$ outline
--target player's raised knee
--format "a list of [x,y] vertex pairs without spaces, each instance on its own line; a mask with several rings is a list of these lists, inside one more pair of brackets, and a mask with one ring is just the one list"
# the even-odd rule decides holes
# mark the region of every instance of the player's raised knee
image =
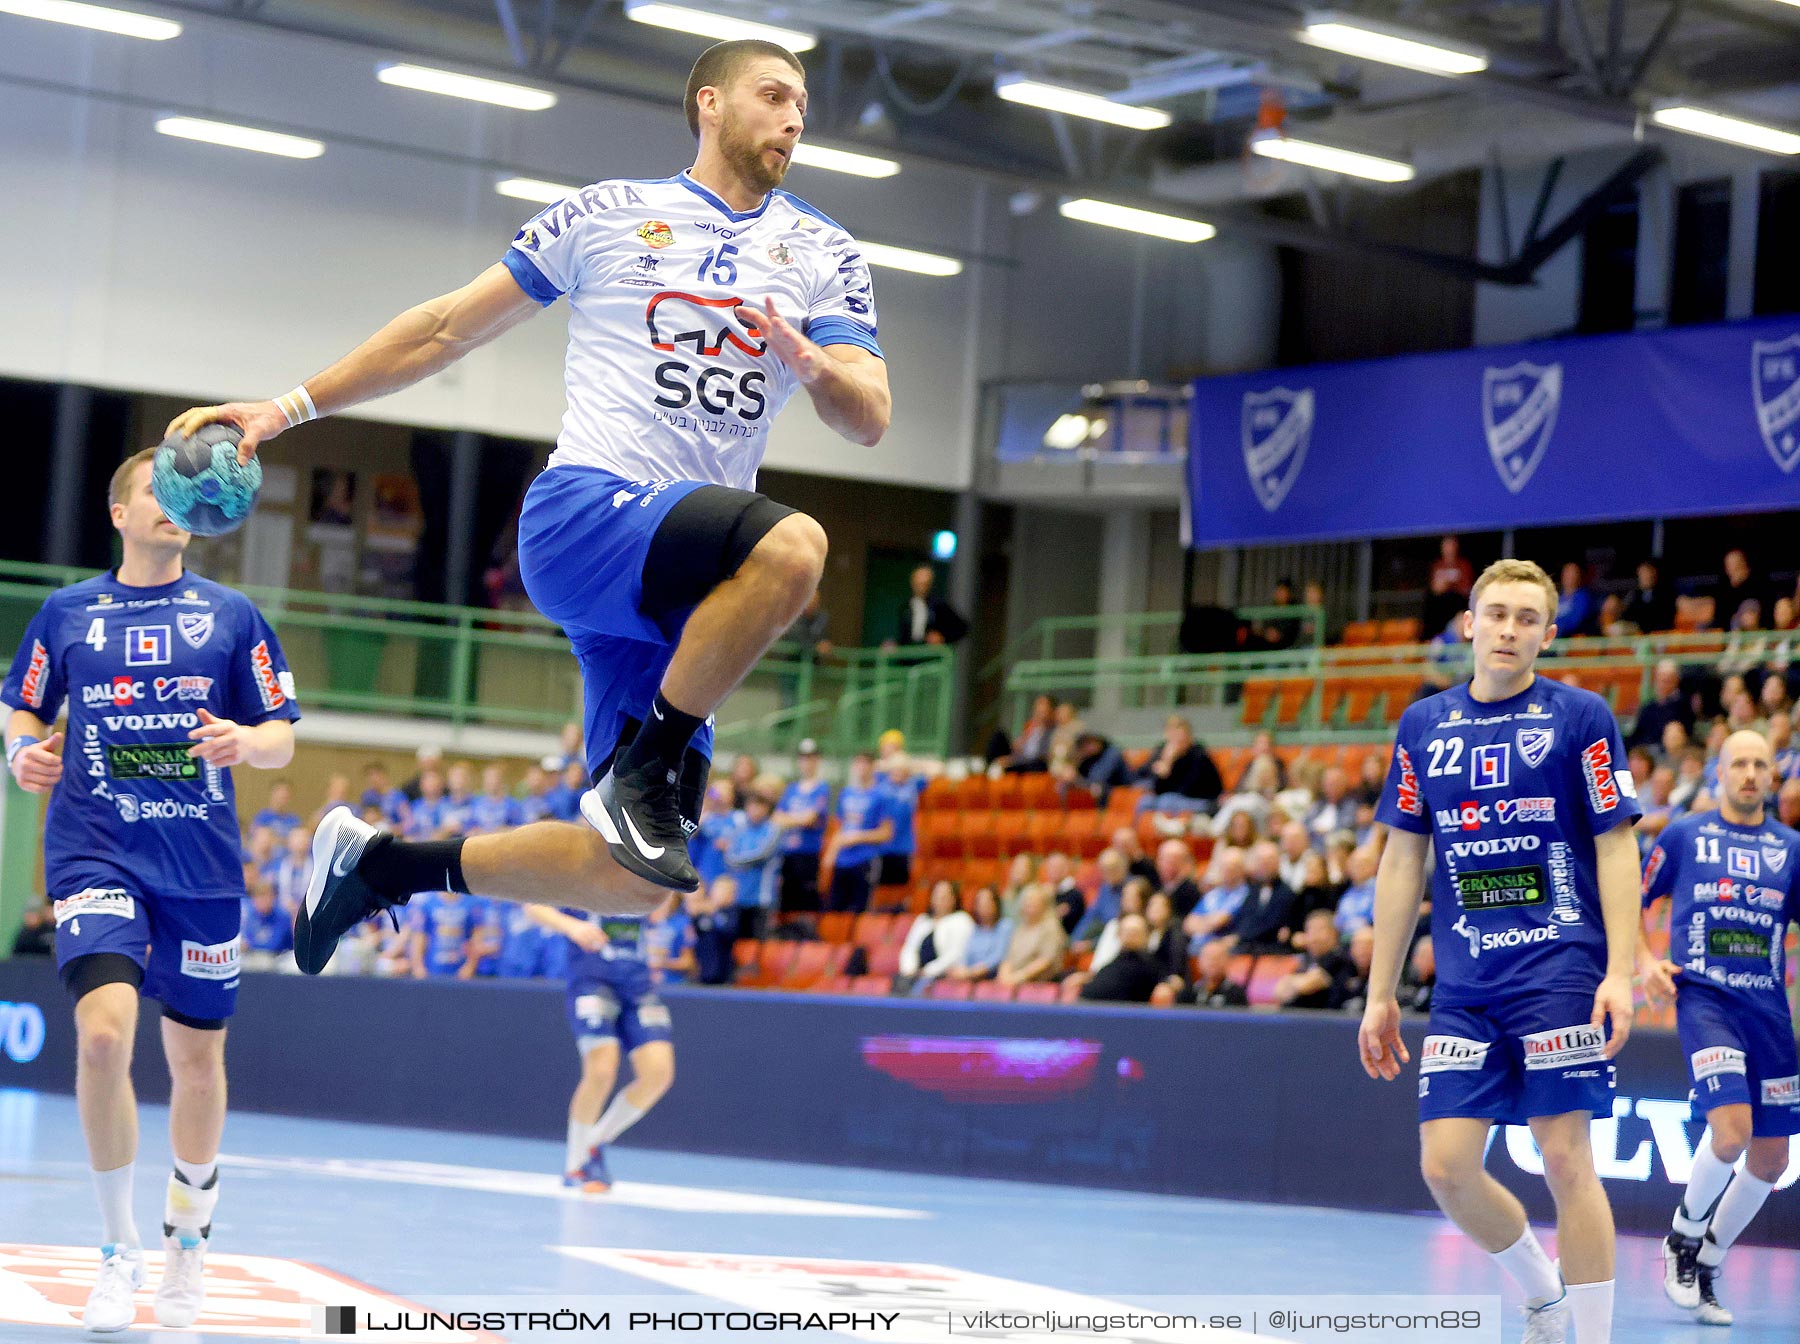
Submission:
[[1421,1149],[1420,1162],[1421,1174],[1428,1187],[1435,1192],[1456,1190],[1469,1181],[1479,1170],[1478,1164],[1473,1166],[1458,1156],[1439,1151],[1427,1146]]
[[752,561],[767,576],[778,584],[797,611],[815,591],[823,574],[828,545],[824,529],[810,516],[796,513],[785,518],[763,537],[752,552]]

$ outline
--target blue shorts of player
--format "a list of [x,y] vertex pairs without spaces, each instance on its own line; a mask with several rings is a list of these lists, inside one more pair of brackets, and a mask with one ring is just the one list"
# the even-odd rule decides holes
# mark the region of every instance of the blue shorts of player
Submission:
[[[683,611],[659,621],[641,612],[643,566],[658,528],[674,505],[704,483],[687,481],[635,483],[594,468],[561,465],[541,473],[529,488],[519,522],[519,557],[524,587],[540,612],[565,630],[581,667],[584,689],[586,751],[590,773],[596,773],[610,758],[628,720],[641,720],[648,712],[689,614]],[[696,733],[691,746],[709,759],[712,754],[712,725],[706,722]]]
[[1677,980],[1677,1027],[1684,1054],[1688,1057],[1695,1120],[1703,1120],[1706,1112],[1726,1104],[1750,1105],[1753,1137],[1776,1137],[1800,1134],[1800,1060],[1791,1023],[1786,1014],[1759,1010],[1744,1002],[1740,996],[1714,991],[1701,981]]
[[1522,993],[1502,1003],[1473,1007],[1433,1007],[1420,1063],[1420,1121],[1456,1117],[1481,1118],[1504,1124],[1524,1124],[1528,1119],[1584,1110],[1603,1117],[1611,1117],[1615,1070],[1603,1055],[1604,1035],[1590,1026],[1593,995],[1566,992]]
[[626,1057],[645,1043],[672,1040],[670,1011],[655,993],[646,976],[625,978],[578,977],[567,984],[566,1003],[569,1022],[579,1051],[584,1056],[603,1043],[616,1040]]
[[233,1015],[239,982],[239,934],[243,909],[239,900],[164,898],[122,886],[78,892],[55,902],[58,971],[68,984],[72,963],[86,956],[108,953],[129,957],[143,971],[142,996],[160,1001],[167,1015],[186,1024],[216,1024]]

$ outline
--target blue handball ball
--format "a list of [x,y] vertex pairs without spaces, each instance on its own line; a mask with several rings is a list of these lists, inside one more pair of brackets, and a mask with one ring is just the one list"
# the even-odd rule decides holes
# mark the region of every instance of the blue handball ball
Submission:
[[219,535],[238,527],[251,511],[262,482],[262,467],[256,458],[241,466],[236,451],[242,436],[237,427],[223,423],[206,424],[190,437],[172,436],[158,446],[153,461],[152,492],[168,520],[190,533],[205,536]]

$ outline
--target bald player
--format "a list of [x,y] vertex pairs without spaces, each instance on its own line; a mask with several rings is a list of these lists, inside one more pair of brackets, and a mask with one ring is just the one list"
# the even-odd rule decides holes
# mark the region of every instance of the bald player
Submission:
[[[1718,811],[1687,815],[1668,825],[1645,861],[1644,905],[1671,897],[1669,960],[1642,955],[1644,978],[1652,1000],[1675,996],[1678,1032],[1690,1065],[1693,1104],[1710,1126],[1710,1142],[1701,1144],[1665,1245],[1665,1292],[1704,1324],[1729,1325],[1734,1318],[1716,1297],[1716,1277],[1727,1251],[1758,1211],[1787,1166],[1792,1135],[1800,1132],[1800,1069],[1790,1008],[1784,992],[1783,946],[1789,922],[1800,918],[1800,834],[1768,816],[1766,805],[1774,780],[1771,745],[1758,733],[1741,730],[1728,738],[1720,751]],[[1748,1153],[1743,1171],[1734,1165]]]

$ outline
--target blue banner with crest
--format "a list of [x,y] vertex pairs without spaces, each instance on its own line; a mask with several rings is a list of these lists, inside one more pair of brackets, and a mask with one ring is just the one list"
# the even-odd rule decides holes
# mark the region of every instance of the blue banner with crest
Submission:
[[1550,341],[1196,380],[1188,469],[1194,546],[1204,547],[1507,528],[1588,521],[1800,508],[1800,315],[1725,325]]

